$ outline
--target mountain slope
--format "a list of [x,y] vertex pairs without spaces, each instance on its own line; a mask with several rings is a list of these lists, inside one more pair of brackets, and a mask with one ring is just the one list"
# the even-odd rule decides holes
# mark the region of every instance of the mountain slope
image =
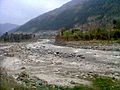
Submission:
[[66,27],[71,28],[76,26],[77,25],[81,26],[79,25],[85,24],[91,22],[100,22],[98,23],[103,24],[110,23],[113,19],[118,18],[119,18],[120,14],[120,0],[73,0],[69,2],[61,7],[49,12],[39,16],[36,18],[35,18],[23,25],[19,28],[18,27],[17,32],[36,32],[44,30],[57,30],[61,28]]
[[0,33],[4,33],[9,31],[17,27],[18,27],[18,25],[9,23],[4,23],[6,24],[0,24]]

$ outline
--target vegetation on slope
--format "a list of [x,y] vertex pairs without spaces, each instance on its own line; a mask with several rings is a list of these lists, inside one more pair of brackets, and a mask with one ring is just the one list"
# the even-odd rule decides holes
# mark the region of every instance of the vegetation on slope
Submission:
[[113,28],[112,29],[100,28],[93,29],[86,31],[82,31],[79,29],[69,29],[71,30],[67,29],[62,29],[58,35],[56,36],[56,40],[60,40],[71,41],[86,40],[119,40],[120,38],[120,23],[118,19],[118,21],[114,20],[113,23]]
[[86,25],[84,26],[88,27],[90,26],[86,24],[92,23],[94,26],[94,24],[98,24],[100,26],[108,27],[110,26],[113,19],[116,19],[120,17],[120,0],[71,0],[70,2],[57,9],[54,10],[39,16],[37,18],[33,19],[20,27],[20,28],[17,29],[17,32],[37,32],[43,30],[57,30],[64,27],[71,28],[76,26],[78,27],[82,25]]

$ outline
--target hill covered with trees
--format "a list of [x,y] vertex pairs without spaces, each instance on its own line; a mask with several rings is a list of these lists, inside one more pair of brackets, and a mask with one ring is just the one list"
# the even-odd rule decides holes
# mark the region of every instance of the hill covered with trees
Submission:
[[114,19],[119,19],[120,17],[120,0],[72,0],[61,7],[54,10],[46,13],[42,15],[38,16],[38,17],[31,20],[17,29],[16,32],[38,32],[44,30],[57,30],[63,28],[76,28],[74,27],[81,28],[82,26],[87,27],[110,27]]

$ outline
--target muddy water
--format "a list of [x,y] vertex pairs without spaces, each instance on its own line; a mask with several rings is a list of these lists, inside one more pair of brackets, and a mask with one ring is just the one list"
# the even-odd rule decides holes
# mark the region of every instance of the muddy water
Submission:
[[90,83],[89,81],[85,80],[86,78],[90,77],[95,74],[102,75],[104,75],[114,77],[120,79],[120,52],[114,51],[105,51],[95,50],[74,48],[70,47],[58,46],[54,45],[50,40],[44,39],[38,42],[30,43],[26,45],[20,45],[22,46],[16,49],[22,48],[18,51],[14,52],[14,56],[12,57],[4,57],[4,59],[1,65],[6,68],[11,72],[14,74],[20,72],[22,67],[25,67],[27,72],[29,72],[31,76],[36,76],[40,78],[41,79],[45,80],[49,83],[51,84],[64,85],[70,85],[74,83],[85,84],[89,85]]

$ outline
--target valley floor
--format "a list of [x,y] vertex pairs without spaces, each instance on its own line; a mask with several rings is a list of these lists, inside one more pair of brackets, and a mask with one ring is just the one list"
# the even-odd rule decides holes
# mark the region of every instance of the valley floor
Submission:
[[45,81],[50,84],[54,84],[60,86],[74,86],[77,84],[81,84],[90,86],[92,83],[92,82],[88,80],[94,76],[94,75],[107,76],[120,80],[120,52],[118,51],[105,51],[88,49],[84,49],[76,48],[61,46],[53,45],[54,41],[53,41],[46,39],[42,39],[37,42],[25,43],[14,43],[0,44],[0,66],[6,69],[9,74],[14,76],[16,78],[18,74],[24,70],[29,73],[30,76],[34,76]]

